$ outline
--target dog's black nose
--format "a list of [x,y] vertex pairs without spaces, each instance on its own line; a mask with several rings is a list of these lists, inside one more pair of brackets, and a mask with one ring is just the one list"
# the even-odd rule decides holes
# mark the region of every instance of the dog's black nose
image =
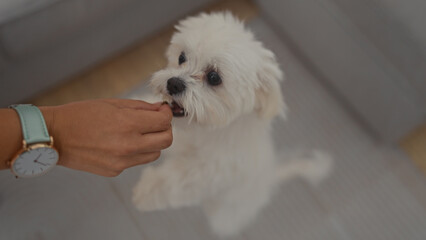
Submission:
[[171,77],[173,78],[168,79],[167,84],[167,89],[170,95],[173,95],[178,94],[184,91],[186,88],[184,81],[182,79],[175,77]]

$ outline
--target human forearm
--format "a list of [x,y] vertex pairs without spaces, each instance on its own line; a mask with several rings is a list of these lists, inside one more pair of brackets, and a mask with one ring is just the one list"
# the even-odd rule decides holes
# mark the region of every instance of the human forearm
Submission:
[[[161,103],[151,104],[142,101],[119,99],[105,99],[99,100],[86,101],[51,107],[39,107],[44,117],[49,134],[53,137],[55,146],[60,154],[58,164],[67,167],[106,176],[115,176],[119,174],[125,169],[133,166],[150,162],[158,158],[161,150],[170,146],[172,139],[171,121],[172,115],[170,108],[167,104],[161,106]],[[0,109],[0,117],[2,121],[0,125],[0,169],[10,168],[7,164],[22,147],[22,132],[18,114],[13,109]]]

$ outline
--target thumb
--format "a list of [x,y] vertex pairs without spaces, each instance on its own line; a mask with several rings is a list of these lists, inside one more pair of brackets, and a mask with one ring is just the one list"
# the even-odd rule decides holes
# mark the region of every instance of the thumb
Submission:
[[130,108],[134,109],[143,110],[158,111],[161,106],[161,102],[155,103],[152,104],[144,101],[139,100],[125,99],[109,99],[105,101],[107,101],[119,107],[124,108]]
[[170,106],[165,102],[163,102],[160,106],[158,110],[160,112],[162,112],[166,114],[171,119],[173,116]]

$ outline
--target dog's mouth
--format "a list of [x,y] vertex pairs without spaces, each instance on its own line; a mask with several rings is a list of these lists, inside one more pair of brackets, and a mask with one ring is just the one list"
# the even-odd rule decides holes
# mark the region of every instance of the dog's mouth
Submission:
[[174,101],[173,100],[171,104],[169,104],[170,106],[174,117],[181,117],[185,116],[185,109],[178,104],[178,103]]

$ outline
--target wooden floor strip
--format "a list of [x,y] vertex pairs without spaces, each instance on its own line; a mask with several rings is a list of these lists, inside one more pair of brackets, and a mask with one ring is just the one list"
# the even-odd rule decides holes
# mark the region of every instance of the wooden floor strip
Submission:
[[400,145],[404,150],[410,157],[419,168],[426,174],[426,124],[424,124],[424,125],[415,130],[401,141]]

